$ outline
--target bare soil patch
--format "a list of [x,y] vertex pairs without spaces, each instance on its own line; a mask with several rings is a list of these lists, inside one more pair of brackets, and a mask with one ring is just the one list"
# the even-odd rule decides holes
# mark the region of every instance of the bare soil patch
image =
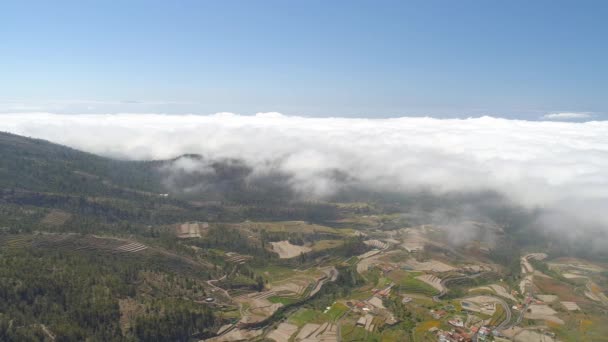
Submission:
[[583,297],[578,296],[573,290],[571,286],[562,282],[556,280],[552,278],[540,277],[534,277],[534,283],[539,289],[542,293],[549,294],[557,295],[561,300],[568,301],[581,302],[581,301],[585,302],[588,300]]
[[274,330],[266,337],[277,342],[288,342],[290,338],[299,328],[295,325],[287,323],[282,323],[278,325],[277,329]]
[[555,316],[557,312],[547,305],[532,304],[528,307],[528,311],[524,315],[525,318],[536,320],[543,320],[559,324],[564,324],[563,320]]
[[40,222],[43,224],[53,226],[60,226],[66,223],[72,216],[70,213],[60,210],[53,210],[46,215],[44,216]]
[[188,222],[180,224],[176,227],[176,234],[178,238],[200,238],[205,231],[209,228],[209,224],[205,222]]
[[303,253],[308,253],[313,249],[309,248],[311,247],[294,245],[286,240],[276,242],[271,242],[273,252],[278,253],[280,258],[285,259],[296,257]]
[[415,270],[422,271],[442,272],[446,272],[454,270],[455,268],[449,265],[442,262],[436,260],[432,260],[421,262],[419,262],[414,259],[408,259],[405,263],[405,265]]

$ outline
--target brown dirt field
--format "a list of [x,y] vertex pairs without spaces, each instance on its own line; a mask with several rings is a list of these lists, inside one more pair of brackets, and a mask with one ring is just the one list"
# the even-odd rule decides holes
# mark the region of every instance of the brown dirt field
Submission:
[[564,324],[564,321],[556,316],[557,312],[547,305],[541,305],[533,304],[527,309],[531,312],[525,312],[524,317],[528,319],[539,320],[543,320],[556,323],[557,324]]
[[53,210],[47,214],[41,221],[42,224],[54,226],[59,226],[65,224],[72,216],[71,214],[64,211],[58,210]]
[[423,262],[419,262],[412,258],[409,258],[404,264],[416,270],[421,271],[425,271],[446,272],[451,271],[455,269],[455,268],[449,265],[433,259]]
[[514,341],[519,342],[551,342],[556,340],[551,337],[536,331],[530,330],[522,330],[521,332],[514,337]]
[[258,336],[262,334],[263,330],[261,329],[257,330],[235,329],[224,335],[218,337],[214,337],[203,341],[212,342],[223,342],[244,341],[248,341],[255,340]]
[[586,298],[580,296],[575,293],[570,285],[564,283],[551,278],[539,277],[534,277],[534,283],[539,289],[542,293],[547,294],[552,294],[557,295],[562,301],[589,302]]
[[277,328],[268,334],[267,338],[273,340],[277,342],[288,342],[290,338],[299,328],[295,325],[287,323],[280,323]]
[[319,324],[308,323],[304,325],[304,326],[299,332],[296,338],[296,340],[301,340],[307,338],[311,335],[318,329],[319,329],[321,325]]

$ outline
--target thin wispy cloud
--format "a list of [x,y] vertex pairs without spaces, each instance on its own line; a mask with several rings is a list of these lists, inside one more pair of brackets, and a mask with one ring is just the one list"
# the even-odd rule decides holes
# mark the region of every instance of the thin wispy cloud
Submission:
[[546,114],[542,116],[542,119],[547,120],[580,120],[592,118],[594,116],[590,113],[584,112],[562,112],[560,113],[552,113]]
[[195,105],[195,102],[183,101],[159,100],[154,101],[133,99],[117,100],[76,99],[58,100],[27,100],[0,100],[0,113],[23,112],[23,113],[32,112],[68,112],[76,114],[83,110],[90,112],[94,110],[96,112],[106,110],[115,111],[119,109],[124,110],[125,106],[129,110],[138,111],[142,109],[147,110],[154,108],[159,108],[165,106],[176,106]]

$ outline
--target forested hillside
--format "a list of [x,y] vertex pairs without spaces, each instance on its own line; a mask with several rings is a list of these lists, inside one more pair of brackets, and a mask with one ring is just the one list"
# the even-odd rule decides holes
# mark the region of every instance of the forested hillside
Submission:
[[120,194],[125,188],[158,193],[162,192],[161,177],[154,170],[158,162],[123,161],[106,158],[83,152],[42,140],[26,138],[12,134],[0,132],[0,186],[4,188],[13,188],[47,192],[59,192],[69,194],[100,195]]

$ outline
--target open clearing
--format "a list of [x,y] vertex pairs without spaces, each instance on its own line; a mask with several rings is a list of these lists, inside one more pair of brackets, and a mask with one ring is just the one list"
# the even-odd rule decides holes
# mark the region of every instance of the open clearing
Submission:
[[255,222],[248,221],[233,225],[237,228],[248,229],[248,230],[259,231],[264,230],[268,232],[290,232],[303,234],[324,233],[338,235],[350,235],[353,231],[350,229],[338,229],[325,226],[307,223],[303,221],[291,221],[269,222]]
[[277,329],[274,330],[266,337],[277,342],[288,342],[290,337],[298,330],[298,327],[295,325],[287,323],[282,323],[278,325]]
[[44,216],[40,222],[40,223],[51,226],[60,226],[66,223],[72,216],[71,214],[61,210],[51,210],[48,214]]
[[433,275],[427,274],[424,275],[416,277],[416,279],[420,280],[428,284],[440,292],[444,290],[444,288],[441,284],[441,279]]
[[405,266],[406,266],[414,270],[421,271],[444,272],[455,270],[455,268],[442,262],[436,260],[432,260],[421,262],[419,262],[412,258],[410,258],[405,262]]
[[587,300],[583,297],[580,297],[575,293],[570,285],[566,284],[552,278],[542,277],[534,277],[534,283],[539,289],[542,293],[549,294],[557,295],[561,301],[585,302]]
[[273,251],[278,254],[281,259],[285,259],[297,257],[301,254],[309,252],[312,250],[310,247],[294,245],[286,240],[282,240],[284,241],[271,242],[272,248]]
[[564,324],[563,320],[555,316],[557,312],[547,305],[532,304],[528,307],[528,311],[524,315],[525,318],[536,320],[543,320],[559,324]]
[[476,312],[492,316],[496,311],[496,303],[500,301],[492,296],[478,295],[480,296],[469,297],[465,299],[461,300],[461,307],[465,310]]
[[573,279],[588,278],[587,276],[573,273],[563,273],[562,276],[567,279]]
[[244,341],[249,341],[254,339],[262,334],[263,330],[259,329],[260,330],[252,330],[236,329],[229,332],[224,335],[207,339],[204,341],[213,342],[223,342]]
[[234,298],[234,300],[243,305],[244,309],[242,313],[241,323],[252,323],[259,322],[270,316],[284,304],[280,303],[273,303],[267,299],[275,295],[274,291],[265,291],[265,292],[246,294]]
[[555,339],[551,337],[536,331],[530,330],[522,330],[521,332],[516,335],[515,334],[514,341],[519,342],[551,342],[556,341]]
[[498,284],[493,284],[486,287],[481,287],[476,289],[489,289],[493,292],[494,292],[499,296],[516,302],[516,298],[509,293],[507,291],[504,287]]
[[577,303],[573,302],[562,301],[561,304],[569,311],[576,311],[580,310],[579,305],[578,307]]
[[551,269],[565,269],[570,270],[574,269],[579,271],[597,273],[604,271],[604,268],[590,262],[584,260],[573,258],[559,258],[547,263]]
[[331,323],[317,324],[308,323],[303,327],[293,341],[308,342],[317,342],[321,341],[328,342],[334,342],[338,341],[337,332],[337,326]]
[[374,250],[375,251],[370,251],[358,257],[360,261],[358,262],[357,267],[357,272],[361,274],[362,273],[366,271],[372,266],[381,263],[380,258],[384,255],[380,254],[380,251]]
[[424,237],[422,232],[419,229],[407,228],[402,231],[405,236],[401,245],[402,248],[409,252],[415,252],[422,251],[428,240]]
[[558,300],[558,297],[554,295],[536,295],[537,298],[542,301],[546,303],[552,303]]
[[209,224],[205,222],[188,222],[180,224],[176,227],[176,234],[178,238],[199,238],[202,236],[202,232],[209,228]]

